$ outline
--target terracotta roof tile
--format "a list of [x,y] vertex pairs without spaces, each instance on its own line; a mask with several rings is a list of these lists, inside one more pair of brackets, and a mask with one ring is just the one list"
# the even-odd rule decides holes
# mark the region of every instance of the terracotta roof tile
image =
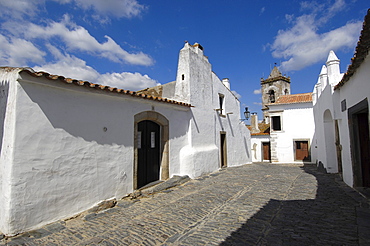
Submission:
[[[190,104],[173,100],[165,98],[158,97],[148,96],[142,93],[138,93],[134,91],[126,90],[113,87],[106,86],[98,84],[94,84],[87,81],[75,80],[76,79],[67,78],[57,75],[52,75],[48,73],[44,72],[34,72],[33,70],[26,68],[24,68],[20,71],[23,71],[34,77],[44,77],[50,80],[58,81],[63,82],[68,84],[72,84],[80,86],[85,86],[89,88],[104,90],[108,92],[123,94],[139,98],[150,100],[167,103],[183,106],[190,107],[194,107]],[[11,69],[9,68],[2,68],[5,69]]]
[[265,133],[261,132],[259,133],[252,133],[251,136],[260,136],[262,135],[267,136],[271,134],[269,133]]
[[308,102],[312,102],[312,93],[302,93],[304,94],[299,94],[283,95],[279,97],[275,103],[268,104],[268,105],[285,104],[304,103]]
[[360,66],[365,59],[369,52],[370,46],[370,9],[368,9],[367,14],[364,19],[363,28],[358,42],[357,45],[354,56],[351,60],[351,63],[348,68],[346,73],[344,74],[342,79],[334,88],[334,90],[338,89],[344,85],[352,76]]
[[[258,127],[260,131],[261,132],[255,133],[251,133],[252,136],[263,135],[270,135],[270,124],[262,123],[258,123]],[[252,131],[252,127],[251,125],[247,125],[247,128],[251,131]]]

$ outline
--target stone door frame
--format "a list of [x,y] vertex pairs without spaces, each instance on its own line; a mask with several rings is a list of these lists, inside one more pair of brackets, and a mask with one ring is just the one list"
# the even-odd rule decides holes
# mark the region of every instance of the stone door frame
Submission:
[[149,120],[154,122],[161,126],[160,133],[161,137],[160,144],[160,180],[167,180],[169,177],[169,123],[168,119],[159,113],[154,111],[146,111],[139,113],[134,116],[134,159],[133,182],[133,187],[135,191],[138,187],[138,129],[138,123],[145,120]]

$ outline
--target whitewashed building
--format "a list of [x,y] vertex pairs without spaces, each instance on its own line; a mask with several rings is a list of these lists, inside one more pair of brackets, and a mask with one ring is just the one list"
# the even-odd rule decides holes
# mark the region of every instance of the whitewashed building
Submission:
[[1,68],[0,73],[1,88],[0,107],[1,138],[0,169],[0,229],[6,236],[37,228],[49,223],[75,215],[105,200],[120,198],[153,181],[165,180],[174,175],[188,175],[193,178],[216,170],[222,167],[251,163],[250,146],[250,133],[241,120],[239,101],[230,90],[230,84],[227,79],[222,81],[212,72],[211,65],[203,52],[203,47],[198,44],[192,45],[187,42],[180,52],[176,82],[138,92],[133,92],[66,78],[25,68]]
[[314,148],[312,148],[312,142],[314,138],[314,133],[315,129],[313,113],[312,97],[312,93],[299,94],[283,95],[278,98],[275,103],[268,104],[268,111],[270,119],[270,134],[271,156],[271,162],[280,163],[312,163],[315,159],[316,152]]
[[368,10],[364,23],[360,38],[356,48],[355,54],[345,74],[341,74],[339,70],[339,60],[331,50],[326,64],[321,71],[318,82],[315,86],[314,93],[314,114],[315,118],[318,154],[317,161],[329,172],[335,173],[338,172],[342,175],[344,182],[353,187],[364,188],[370,187],[370,170],[369,115],[370,81],[370,59],[369,55],[370,45],[370,10]]
[[312,93],[292,94],[290,86],[291,82],[289,77],[283,76],[275,65],[267,79],[261,79],[263,122],[258,124],[257,114],[252,115],[250,130],[251,131],[252,157],[253,162],[291,163],[312,163],[315,159],[316,152],[312,145],[314,138],[315,127],[314,123],[312,99]]

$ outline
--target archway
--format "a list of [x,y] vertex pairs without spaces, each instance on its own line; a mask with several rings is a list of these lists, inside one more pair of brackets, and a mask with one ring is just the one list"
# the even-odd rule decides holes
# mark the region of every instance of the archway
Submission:
[[275,91],[274,90],[270,90],[268,93],[269,95],[269,99],[270,103],[275,103]]
[[338,172],[337,160],[336,156],[335,135],[334,127],[334,123],[332,115],[329,109],[327,109],[324,113],[324,127],[325,147],[325,151],[326,161],[325,165],[329,173],[334,173]]
[[[156,180],[165,180],[169,178],[169,149],[168,145],[169,137],[169,121],[162,115],[153,111],[145,111],[134,116],[134,141],[135,145],[134,154],[134,189],[138,189],[147,184]],[[150,163],[152,157],[154,161]],[[145,160],[148,156],[149,160]],[[145,170],[150,169],[152,170]]]

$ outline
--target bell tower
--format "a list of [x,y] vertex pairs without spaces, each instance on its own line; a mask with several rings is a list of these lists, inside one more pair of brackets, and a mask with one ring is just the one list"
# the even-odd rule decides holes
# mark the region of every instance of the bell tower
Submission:
[[268,120],[268,114],[267,109],[268,109],[267,105],[273,103],[282,95],[287,95],[291,93],[290,86],[290,77],[283,76],[279,70],[275,65],[267,79],[261,78],[261,83],[262,105],[262,109],[264,117],[264,120],[267,124]]

